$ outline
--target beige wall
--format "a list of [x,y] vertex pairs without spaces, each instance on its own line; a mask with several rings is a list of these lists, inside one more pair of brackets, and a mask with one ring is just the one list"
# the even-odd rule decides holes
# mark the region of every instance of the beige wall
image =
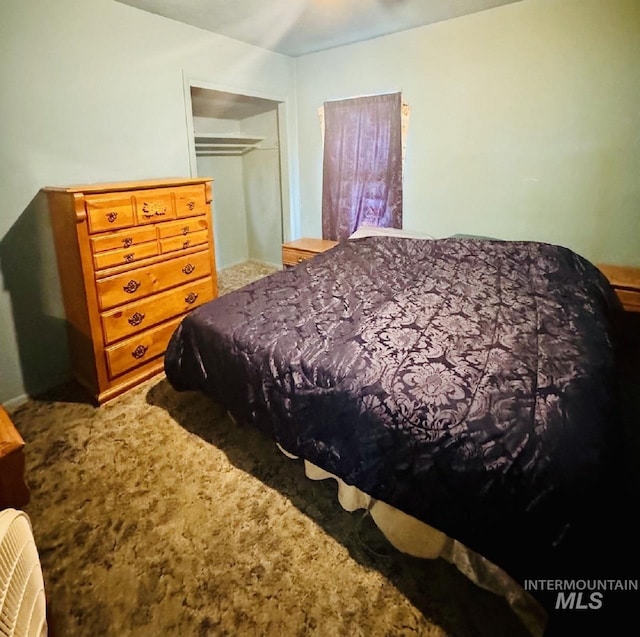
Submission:
[[566,245],[591,260],[640,265],[640,3],[636,0],[525,0],[506,6],[355,45],[296,59],[302,235],[321,236],[321,143],[317,109],[325,100],[400,90],[412,108],[407,147],[405,182],[405,227],[442,237],[457,233],[472,233],[508,239],[538,240]]
[[243,156],[245,199],[247,207],[247,233],[249,248],[249,255],[251,259],[272,265],[281,266],[282,260],[281,246],[283,241],[282,207],[280,192],[280,158],[277,109],[243,120],[243,130],[265,138],[256,148]]
[[214,177],[214,232],[217,266],[219,270],[251,260],[281,268],[281,246],[283,239],[282,206],[277,101],[271,111],[237,120],[194,117],[194,129],[201,133],[228,133],[264,138],[257,146],[241,155],[201,156],[196,157],[198,175]]
[[[196,157],[197,175],[210,176],[214,179],[213,185],[214,195],[213,207],[214,237],[217,270],[221,270],[246,260],[249,252],[246,225],[246,206],[244,190],[243,160],[241,156],[218,156],[202,155]],[[200,133],[240,134],[241,130],[241,122],[237,120],[221,119],[205,117],[193,117],[194,130]]]
[[[0,5],[0,124],[3,133],[0,148],[0,269],[3,283],[0,289],[0,402],[45,389],[69,378],[64,316],[46,209],[39,191],[42,186],[190,175],[190,169],[183,83],[183,75],[228,88],[234,92],[278,94],[295,103],[292,59],[145,12],[111,0],[1,0]],[[288,134],[295,135],[294,109],[289,108]]]

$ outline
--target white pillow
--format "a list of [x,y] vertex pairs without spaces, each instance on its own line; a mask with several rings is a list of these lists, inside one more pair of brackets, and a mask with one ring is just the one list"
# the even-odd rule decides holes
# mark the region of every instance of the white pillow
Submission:
[[409,238],[420,239],[434,239],[434,237],[430,235],[422,233],[400,229],[374,226],[360,225],[349,237],[349,239],[354,239],[373,236],[389,236]]

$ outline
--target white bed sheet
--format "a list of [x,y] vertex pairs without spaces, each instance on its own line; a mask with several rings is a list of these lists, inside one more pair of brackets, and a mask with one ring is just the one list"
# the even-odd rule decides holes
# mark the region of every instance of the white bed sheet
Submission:
[[389,236],[409,238],[420,239],[434,239],[434,237],[428,234],[410,230],[382,227],[364,225],[360,225],[349,237],[349,239],[355,239],[374,236]]
[[[505,598],[515,613],[533,637],[542,637],[547,623],[547,614],[543,607],[509,575],[490,561],[436,529],[346,483],[336,476],[305,460],[304,464],[306,477],[313,480],[335,479],[338,486],[338,501],[343,508],[348,511],[366,510],[385,537],[397,550],[415,557],[427,559],[443,558],[457,567],[459,571],[479,586]],[[298,458],[277,445],[282,453],[293,460]]]

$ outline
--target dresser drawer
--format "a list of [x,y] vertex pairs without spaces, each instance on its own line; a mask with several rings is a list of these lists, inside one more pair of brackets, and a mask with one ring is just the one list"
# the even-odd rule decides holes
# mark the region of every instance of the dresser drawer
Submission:
[[154,241],[156,234],[154,227],[144,227],[142,228],[131,228],[120,232],[103,234],[91,238],[92,253],[101,252],[109,250],[124,249],[147,242]]
[[626,311],[633,312],[640,312],[640,290],[631,290],[616,288],[616,293],[623,305]]
[[160,251],[163,254],[180,250],[185,250],[200,245],[205,245],[208,241],[208,231],[202,230],[183,236],[176,236],[160,240]]
[[111,344],[118,340],[132,335],[168,319],[184,313],[213,298],[213,287],[211,278],[204,278],[175,288],[106,312],[102,314],[102,322],[105,344]]
[[85,199],[85,207],[87,214],[89,232],[94,233],[123,228],[134,225],[135,220],[131,197],[128,193],[112,193],[110,194],[88,195]]
[[105,351],[110,378],[114,378],[141,365],[150,361],[155,358],[165,353],[169,339],[183,317],[179,317],[140,333],[117,344],[107,347]]
[[204,215],[208,213],[209,209],[206,199],[205,189],[204,185],[197,185],[195,186],[188,186],[176,189],[175,194],[176,215],[178,218],[195,215]]
[[175,214],[173,202],[173,194],[171,190],[167,189],[155,189],[146,191],[138,191],[133,193],[133,197],[136,213],[136,220],[139,225],[153,223],[170,220],[175,218]]
[[154,240],[149,242],[123,249],[105,251],[94,254],[94,268],[98,270],[114,266],[133,263],[142,259],[157,255],[158,253],[158,242]]
[[124,303],[128,303],[175,286],[210,275],[212,270],[212,265],[208,250],[176,258],[149,266],[131,270],[119,275],[108,277],[97,282],[98,298],[101,310],[106,310]]
[[165,223],[157,225],[158,237],[162,239],[177,236],[185,236],[203,230],[208,230],[208,219],[204,217],[193,217],[174,222]]
[[336,241],[313,238],[303,238],[291,241],[282,245],[282,258],[283,266],[287,267],[291,267],[326,251],[336,246],[338,242]]
[[306,260],[315,256],[317,253],[301,250],[295,250],[284,247],[282,250],[282,260],[284,265],[295,265],[301,263]]

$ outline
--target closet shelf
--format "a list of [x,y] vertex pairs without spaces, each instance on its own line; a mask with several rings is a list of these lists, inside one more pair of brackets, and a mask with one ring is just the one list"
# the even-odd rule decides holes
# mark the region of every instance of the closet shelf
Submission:
[[245,136],[238,134],[198,134],[194,135],[196,155],[203,156],[234,155],[242,155],[256,146],[266,138],[262,137],[250,136]]

